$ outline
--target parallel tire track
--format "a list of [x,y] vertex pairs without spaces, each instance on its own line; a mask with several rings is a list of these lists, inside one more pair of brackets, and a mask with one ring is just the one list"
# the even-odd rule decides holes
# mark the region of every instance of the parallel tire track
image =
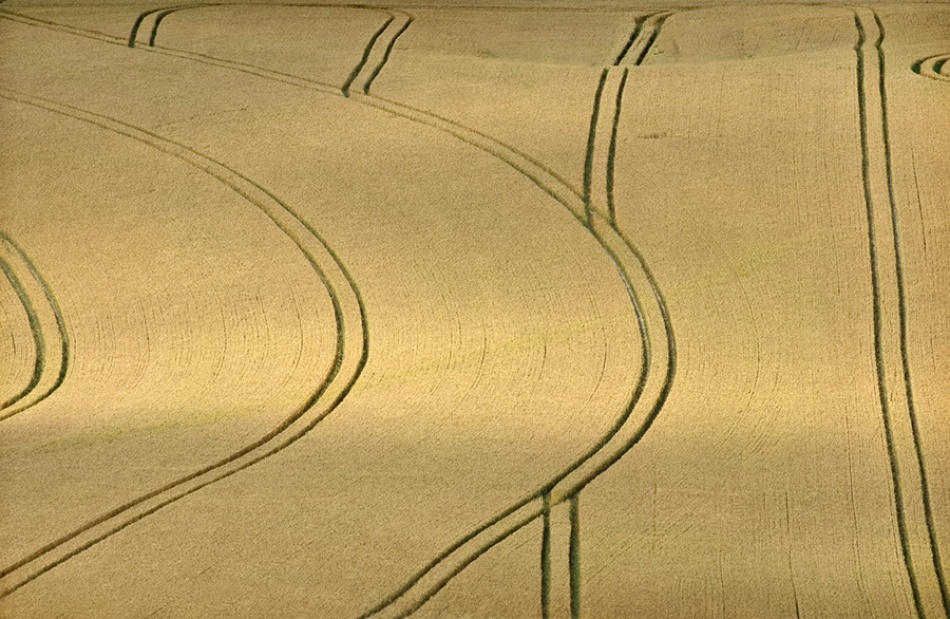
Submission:
[[389,59],[397,41],[409,27],[414,19],[410,16],[403,16],[402,23],[389,40],[381,58],[363,84],[362,88],[363,94],[369,94],[370,89],[373,82],[378,76]]
[[[223,183],[266,215],[300,250],[329,294],[333,306],[337,330],[336,349],[332,366],[303,404],[268,434],[216,462],[117,507],[0,570],[0,598],[7,596],[62,563],[153,513],[207,486],[237,473],[279,452],[300,439],[337,408],[350,391],[364,369],[369,353],[369,336],[364,304],[357,285],[343,263],[317,232],[288,206],[267,190],[242,174],[186,146],[115,119],[31,95],[0,89],[0,97],[84,122],[137,141],[183,161]],[[346,329],[346,324],[359,324],[355,331]],[[360,351],[355,362],[351,360],[356,350]]]
[[[888,121],[883,22],[871,9],[852,8],[857,36],[855,46],[863,186],[866,211],[873,305],[874,350],[878,392],[889,458],[896,516],[902,555],[910,584],[916,612],[920,619],[937,616],[950,617],[950,598],[939,552],[913,395],[907,341],[907,316]],[[895,386],[888,388],[889,377],[894,380]],[[888,310],[897,307],[897,313]]]
[[[507,509],[462,538],[419,572],[398,592],[361,616],[374,616],[388,608],[391,615],[396,599],[411,609],[396,616],[405,616],[422,605],[474,560],[524,526],[542,516],[544,496],[553,504],[567,501],[619,459],[641,439],[661,409],[670,390],[675,372],[675,345],[670,318],[662,295],[644,260],[632,243],[599,216],[587,217],[583,195],[561,177],[532,157],[488,135],[426,111],[386,99],[353,92],[349,100],[437,129],[498,159],[525,177],[569,211],[585,227],[603,247],[625,282],[634,307],[639,307],[639,300],[630,281],[632,271],[649,288],[657,305],[651,313],[659,318],[651,321],[662,326],[666,341],[667,368],[656,398],[639,425],[627,436],[618,434],[628,423],[645,388],[649,365],[645,362],[629,403],[607,435],[553,480],[525,499]],[[147,50],[246,73],[308,89],[342,95],[341,91],[317,82],[248,65],[156,46]],[[32,25],[103,40],[91,33],[0,11],[5,16]],[[644,316],[638,315],[637,319],[645,347],[649,346]],[[580,479],[564,480],[588,461],[593,471],[576,475]],[[559,483],[567,488],[556,496],[552,494]],[[607,443],[619,445],[607,454]],[[411,588],[416,592],[415,597],[406,594]],[[449,567],[447,559],[451,556],[455,561]],[[617,252],[623,251],[626,257],[622,259]],[[600,453],[603,460],[593,460]]]
[[[628,420],[645,387],[646,375],[644,371],[630,404],[607,436],[547,487],[506,510],[464,537],[419,572],[404,589],[363,615],[369,617],[392,607],[396,600],[408,608],[400,616],[413,612],[439,591],[466,566],[489,549],[541,515],[543,510],[534,505],[550,494],[552,487],[589,460],[611,440]],[[526,177],[567,209],[583,224],[588,225],[584,201],[580,193],[562,178],[535,159],[487,135],[426,111],[389,100],[363,94],[351,93],[351,101],[375,107],[446,133],[501,160]],[[585,479],[575,480],[572,488],[576,493],[615,462],[641,438],[660,409],[672,383],[675,363],[669,362],[664,386],[660,387],[659,402],[646,414],[647,420],[617,452],[608,456],[606,465],[599,467]],[[661,322],[666,329],[670,359],[675,357],[675,346],[672,342],[672,330],[664,305]],[[412,600],[406,595],[409,589],[424,590]],[[620,238],[620,245],[636,252],[628,240]],[[616,254],[610,254],[622,276],[625,268],[618,264]],[[665,303],[653,281],[654,297]],[[569,501],[571,496],[561,495],[555,502]],[[645,49],[638,57],[645,56]]]
[[[13,286],[27,314],[36,349],[34,368],[29,382],[23,390],[0,405],[0,421],[10,418],[42,402],[54,393],[65,381],[69,366],[70,352],[70,341],[64,317],[59,304],[49,285],[27,253],[6,233],[0,231],[0,246],[12,249],[12,256],[30,276],[31,281],[26,287],[16,273],[17,269],[6,260],[0,259],[0,267]],[[56,375],[51,384],[41,390],[38,396],[34,393],[40,385],[49,367],[57,367]],[[38,288],[42,295],[30,295],[28,288]],[[60,346],[54,346],[50,335],[55,332]],[[44,329],[45,316],[52,316],[52,323]],[[41,299],[44,305],[40,310],[35,302]]]
[[377,29],[368,41],[365,47],[361,58],[359,62],[354,68],[341,88],[344,97],[349,97],[350,87],[363,70],[369,60],[370,56],[377,41],[393,22],[395,18],[394,16],[389,16],[379,29]]
[[[630,67],[640,66],[657,38],[666,20],[673,12],[665,11],[642,16],[636,20],[633,32],[625,45],[613,61],[612,66],[603,69],[595,96],[590,125],[584,172],[584,191],[585,213],[589,221],[594,211],[614,222],[615,214],[613,187],[618,125],[622,109],[623,95]],[[598,134],[609,122],[611,127],[609,139],[595,140]],[[595,148],[595,144],[605,144],[604,148]],[[594,177],[602,181],[592,185]]]

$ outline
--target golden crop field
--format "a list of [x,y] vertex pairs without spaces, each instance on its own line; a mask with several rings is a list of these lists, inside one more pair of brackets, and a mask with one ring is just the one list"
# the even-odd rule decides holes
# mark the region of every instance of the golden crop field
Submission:
[[0,618],[616,619],[950,619],[950,4],[935,1],[864,4],[506,0],[150,3],[139,0],[0,0]]

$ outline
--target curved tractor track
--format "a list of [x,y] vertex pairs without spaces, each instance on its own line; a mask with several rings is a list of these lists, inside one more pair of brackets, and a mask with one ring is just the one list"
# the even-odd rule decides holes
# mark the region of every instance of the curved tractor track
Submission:
[[[27,317],[34,343],[35,351],[33,370],[27,385],[14,395],[0,403],[0,421],[10,418],[35,406],[53,394],[65,381],[69,366],[70,341],[62,311],[51,288],[27,253],[7,234],[0,230],[0,268],[13,287]],[[55,376],[47,386],[40,387],[50,374]]]
[[[626,405],[608,433],[599,441],[545,485],[506,509],[464,536],[411,577],[402,587],[361,615],[358,619],[407,617],[420,608],[474,561],[524,527],[540,518],[543,524],[541,551],[541,584],[540,591],[542,618],[550,615],[551,583],[551,509],[567,502],[570,516],[569,582],[572,617],[579,617],[581,605],[580,496],[583,489],[618,461],[642,439],[660,412],[671,390],[676,370],[676,349],[672,323],[664,297],[642,254],[617,226],[612,213],[613,165],[622,100],[629,68],[618,68],[628,60],[635,67],[642,62],[669,13],[664,11],[637,20],[634,33],[611,67],[602,71],[593,102],[585,168],[583,194],[562,181],[568,195],[579,197],[581,201],[560,199],[559,194],[547,189],[589,232],[613,262],[626,287],[637,320],[643,348],[643,363]],[[610,80],[613,110],[602,104],[609,78],[614,75],[619,79]],[[597,200],[594,186],[602,189],[609,202]],[[638,291],[649,291],[645,305]]]
[[357,285],[340,259],[313,228],[273,194],[242,174],[186,146],[115,119],[31,95],[0,89],[0,97],[84,122],[143,143],[158,151],[186,162],[227,186],[263,213],[296,245],[328,292],[334,309],[337,332],[334,363],[304,402],[278,426],[258,440],[203,468],[144,494],[105,513],[0,570],[0,598],[7,596],[64,562],[153,513],[205,487],[237,473],[281,451],[305,435],[337,408],[352,388],[366,364],[369,352],[369,334],[363,301]]
[[[388,20],[368,44],[363,58],[369,58],[381,39],[380,31],[392,30],[379,63],[361,89],[344,93],[343,88],[263,68],[154,45],[137,49],[174,56],[290,84],[315,91],[346,96],[354,102],[390,112],[405,119],[435,128],[495,157],[525,177],[569,211],[589,231],[615,265],[628,290],[649,361],[644,363],[627,405],[605,437],[542,488],[470,532],[410,579],[401,589],[360,616],[406,616],[420,607],[474,560],[521,528],[540,518],[548,525],[551,507],[568,502],[577,525],[578,493],[638,443],[662,409],[673,383],[676,353],[671,321],[661,290],[636,247],[616,227],[613,221],[601,216],[590,193],[584,194],[553,171],[529,155],[483,133],[426,111],[369,94],[369,87],[391,54],[396,38],[407,30],[412,17],[406,14],[406,22],[396,30]],[[668,13],[660,13],[637,21],[637,29],[625,51],[618,56],[615,65],[632,58],[634,66],[642,61]],[[31,25],[63,31],[112,44],[128,44],[123,40],[0,10],[2,16]],[[186,494],[182,494],[149,510],[72,551],[19,584],[17,588],[87,548]],[[579,530],[573,530],[572,603],[579,613]],[[652,350],[649,329],[662,331],[666,345],[655,358],[648,350]],[[546,595],[549,556],[542,556],[542,600]],[[606,140],[609,152],[615,149],[616,127],[607,138],[596,141],[598,146]],[[649,290],[650,305],[645,307],[641,304],[637,290]],[[236,471],[235,469],[185,492],[190,493]],[[650,393],[653,401],[638,408],[644,391]],[[595,126],[587,149],[595,149]],[[368,62],[363,62],[353,73],[362,74]],[[160,15],[165,8],[146,13]],[[612,181],[604,180],[610,193]],[[617,100],[622,99],[622,89],[618,89]]]

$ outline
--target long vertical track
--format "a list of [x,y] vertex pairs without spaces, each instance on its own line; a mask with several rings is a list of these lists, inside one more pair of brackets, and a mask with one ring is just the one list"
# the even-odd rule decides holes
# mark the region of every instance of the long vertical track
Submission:
[[32,374],[26,386],[12,397],[0,403],[0,421],[13,417],[35,406],[49,397],[64,383],[69,368],[70,340],[61,308],[50,286],[27,253],[6,233],[0,231],[0,268],[15,290],[26,313],[34,341],[35,355]]
[[[419,608],[476,559],[518,530],[542,517],[545,500],[552,506],[573,501],[580,491],[620,459],[642,439],[666,402],[675,374],[676,352],[671,320],[658,285],[639,251],[594,204],[594,199],[581,193],[553,171],[528,155],[485,134],[423,110],[363,93],[351,92],[351,100],[439,130],[497,158],[525,177],[574,215],[602,247],[626,285],[643,343],[644,362],[628,402],[607,434],[545,486],[486,522],[459,540],[417,573],[401,589],[360,616],[406,617]],[[143,48],[149,51],[241,72],[317,91],[343,95],[342,90],[322,83],[253,66],[156,46]],[[124,40],[0,10],[0,17],[114,44],[125,44]],[[652,43],[662,22],[657,14],[637,26]],[[650,47],[632,40],[627,49],[642,49],[634,55],[625,52],[618,57],[616,64],[633,57],[638,65]],[[662,332],[666,345],[653,352],[649,329]],[[577,592],[572,603],[579,615],[579,566],[576,559],[572,569]],[[35,575],[31,579],[86,549],[87,544]],[[608,152],[615,151],[616,123],[614,119],[610,134]],[[649,290],[649,304],[642,304],[636,290]],[[95,543],[122,529],[126,523],[96,539]],[[394,43],[390,42],[383,57],[387,59]],[[618,102],[622,97],[622,89],[615,97]],[[642,402],[640,397],[647,393],[650,397]],[[612,114],[619,117],[619,109]]]
[[0,98],[41,109],[86,123],[145,144],[156,150],[179,159],[218,180],[265,214],[299,249],[328,293],[333,305],[337,332],[334,362],[304,402],[280,424],[267,434],[227,456],[192,473],[142,495],[105,513],[0,570],[0,598],[7,596],[64,562],[161,509],[205,487],[235,474],[277,453],[299,440],[336,409],[350,391],[365,367],[369,352],[369,336],[363,300],[354,280],[339,258],[314,229],[269,191],[235,170],[184,145],[112,118],[23,93],[0,89]]
[[863,8],[852,8],[857,35],[855,46],[857,83],[862,161],[861,169],[866,210],[873,304],[874,351],[878,390],[892,479],[899,539],[916,612],[920,619],[950,618],[950,598],[939,552],[913,395],[907,343],[906,301],[900,249],[899,224],[895,195],[888,121],[883,24],[875,11]]

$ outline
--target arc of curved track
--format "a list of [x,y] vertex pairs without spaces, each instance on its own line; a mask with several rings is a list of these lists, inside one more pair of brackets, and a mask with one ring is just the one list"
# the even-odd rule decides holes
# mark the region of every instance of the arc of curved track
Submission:
[[[52,315],[60,345],[48,348],[40,315],[24,286],[11,267],[6,261],[2,261],[2,269],[13,285],[27,314],[36,347],[36,357],[33,374],[27,386],[14,397],[0,405],[0,421],[10,418],[35,406],[49,397],[64,383],[69,368],[70,348],[70,341],[62,311],[49,285],[25,250],[4,232],[0,231],[0,244],[12,249],[17,259],[27,271],[34,283],[42,292],[42,298],[45,302],[47,313]],[[34,397],[34,392],[39,386],[48,366],[52,365],[48,357],[53,350],[58,350],[57,359],[53,362],[58,368],[55,378],[51,384]],[[47,334],[55,329],[46,329]]]
[[912,71],[919,75],[940,81],[945,81],[950,82],[950,53],[943,53],[924,58],[913,63],[911,66]]
[[[594,225],[600,218],[587,218],[582,194],[556,173],[529,155],[488,135],[426,111],[373,95],[351,93],[350,101],[380,109],[414,122],[428,126],[450,135],[502,161],[525,177],[564,207],[597,238]],[[461,539],[420,572],[403,591],[392,597],[406,600],[405,593],[431,572],[449,556],[461,556],[463,549],[474,548],[450,569],[450,575],[424,596],[423,603],[476,558],[519,528],[539,517],[543,511],[531,508],[530,503],[537,502],[575,469],[595,456],[620,431],[632,414],[635,402],[625,409],[607,435],[592,449],[577,459],[571,467],[538,491],[495,517]],[[662,295],[651,274],[646,270],[642,273],[652,285],[653,296],[659,304],[670,358],[660,396],[637,431],[614,452],[606,456],[607,466],[617,461],[642,438],[662,406],[675,374],[675,344],[668,312]],[[141,49],[247,73],[317,91],[343,95],[339,90],[317,82],[248,65],[156,46]],[[605,470],[595,466],[592,474],[575,482],[571,489],[577,492]],[[45,23],[17,14],[16,20],[36,26],[64,30],[62,25]],[[89,32],[66,27],[66,31],[112,43]],[[631,242],[618,234],[619,240],[634,256],[639,256]],[[366,612],[362,617],[377,615],[384,607],[392,607],[391,602]],[[487,544],[474,543],[487,535],[495,538]],[[572,498],[564,494],[557,501],[562,502]],[[622,273],[625,267],[615,261],[618,271]],[[1,16],[11,16],[10,12],[0,11]],[[612,262],[617,257],[608,250]],[[643,391],[638,386],[633,392]]]
[[[885,55],[883,45],[885,34],[883,22],[872,9],[849,7],[853,14],[857,36],[855,46],[864,197],[866,209],[873,303],[874,346],[878,391],[890,464],[898,531],[903,559],[910,583],[916,612],[921,619],[938,616],[950,617],[950,598],[938,547],[925,466],[913,397],[907,341],[906,297],[902,271],[898,215],[895,195],[888,120]],[[896,318],[885,312],[884,307],[897,306]],[[894,388],[888,388],[889,377],[897,377]]]
[[14,290],[27,319],[34,344],[34,358],[33,369],[26,385],[6,400],[0,403],[0,420],[5,419],[4,410],[12,406],[30,394],[38,384],[43,371],[45,359],[44,343],[41,326],[34,307],[16,274],[6,259],[0,257],[0,269]]
[[637,20],[634,30],[627,44],[614,61],[613,66],[640,66],[659,35],[665,21],[676,12],[672,11],[661,11],[652,13]]
[[173,7],[163,10],[155,15],[155,19],[151,28],[148,43],[149,46],[154,46],[161,23],[169,16],[181,10],[194,8],[198,8],[206,6],[220,6],[217,4],[193,4],[177,7]]
[[[307,434],[321,421],[334,411],[348,394],[364,369],[369,353],[369,336],[364,303],[357,285],[341,260],[317,232],[288,206],[267,190],[240,173],[186,146],[115,119],[31,95],[0,88],[0,97],[78,120],[143,143],[163,153],[176,157],[223,183],[261,211],[297,246],[327,290],[333,304],[337,331],[336,351],[333,364],[304,403],[271,432],[222,459],[188,475],[142,495],[105,513],[10,565],[0,570],[0,598],[5,597],[71,558],[153,513],[207,486],[237,473],[281,451]],[[359,350],[358,359],[346,373],[343,366],[355,350]],[[318,254],[335,270],[328,273],[314,254]],[[354,333],[347,330],[346,325],[354,322],[360,324]],[[337,288],[349,290],[341,295]],[[42,567],[34,567],[44,559]]]
[[138,38],[138,34],[147,18],[151,16],[156,16],[154,24],[151,29],[150,41],[154,41],[159,22],[166,16],[178,10],[195,6],[191,4],[181,4],[168,7],[153,8],[142,13],[138,16],[133,24],[128,41],[128,47],[135,48]]

